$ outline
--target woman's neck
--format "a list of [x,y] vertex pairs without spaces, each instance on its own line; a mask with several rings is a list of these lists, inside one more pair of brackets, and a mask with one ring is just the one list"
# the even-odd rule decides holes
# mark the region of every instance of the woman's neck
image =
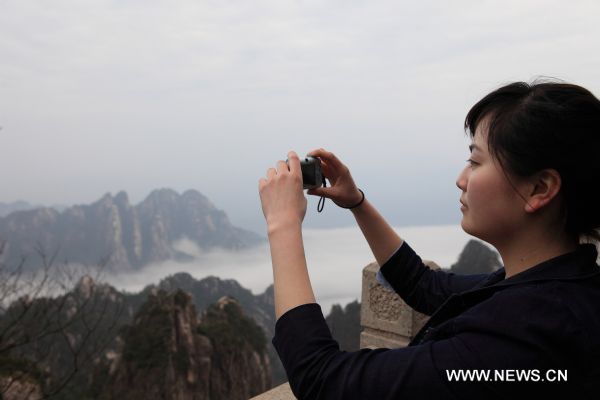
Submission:
[[510,242],[499,244],[496,248],[499,252],[504,264],[506,279],[550,259],[576,250],[578,246],[578,241],[563,235],[550,235],[543,232],[536,235],[529,233],[520,237],[514,237]]

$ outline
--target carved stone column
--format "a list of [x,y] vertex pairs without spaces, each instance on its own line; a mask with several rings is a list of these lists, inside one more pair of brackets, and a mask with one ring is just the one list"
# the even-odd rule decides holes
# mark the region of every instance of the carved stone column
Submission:
[[[395,292],[380,285],[376,280],[376,274],[380,266],[375,262],[366,266],[363,270],[361,310],[361,325],[363,329],[361,333],[360,348],[396,348],[406,346],[428,319],[426,315],[416,312],[405,303]],[[438,265],[430,261],[423,262],[433,269],[439,269]]]

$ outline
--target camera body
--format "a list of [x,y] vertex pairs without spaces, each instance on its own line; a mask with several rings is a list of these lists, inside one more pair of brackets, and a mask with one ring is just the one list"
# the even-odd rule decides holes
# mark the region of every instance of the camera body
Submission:
[[[308,189],[317,188],[323,186],[323,177],[321,169],[321,164],[319,159],[311,156],[306,156],[300,159],[303,183],[303,189]],[[289,159],[285,162],[289,164]]]

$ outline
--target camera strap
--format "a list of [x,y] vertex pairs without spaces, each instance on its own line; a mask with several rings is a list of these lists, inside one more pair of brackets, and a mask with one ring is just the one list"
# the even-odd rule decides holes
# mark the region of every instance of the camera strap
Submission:
[[[325,202],[325,198],[323,195],[319,200],[317,210],[320,214],[321,213],[324,207]],[[326,180],[325,176],[322,176],[322,183],[323,187],[326,187]]]
[[[356,204],[352,206],[348,207],[339,205],[334,201],[335,204],[342,208],[348,209],[352,209],[357,207],[361,205],[364,201],[365,197],[364,192],[360,189],[358,189],[362,196],[361,200]],[[325,198],[323,195],[319,200],[317,208],[317,210],[319,213],[323,210],[325,202]],[[324,175],[322,181],[323,187],[326,187],[326,181]]]

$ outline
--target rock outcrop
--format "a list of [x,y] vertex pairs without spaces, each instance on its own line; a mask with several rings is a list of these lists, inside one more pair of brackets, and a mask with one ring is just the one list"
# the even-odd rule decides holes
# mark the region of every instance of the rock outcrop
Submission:
[[242,307],[244,314],[250,316],[265,332],[269,336],[273,336],[275,323],[274,312],[274,308],[273,285],[270,285],[263,294],[255,295],[249,290],[240,285],[236,280],[228,279],[221,279],[217,277],[211,276],[198,280],[188,273],[180,272],[162,279],[157,285],[151,285],[145,288],[142,293],[148,293],[157,289],[163,290],[172,293],[178,290],[182,290],[190,294],[197,309],[201,312],[207,309],[210,305],[215,303],[224,296],[234,297]]
[[[0,366],[0,382],[11,383],[11,387],[39,389],[41,396],[59,399],[88,398],[135,398],[142,394],[148,398],[163,398],[161,388],[181,394],[181,398],[248,398],[269,388],[271,381],[285,381],[285,374],[273,349],[267,342],[273,331],[272,287],[256,296],[233,280],[223,280],[213,277],[197,280],[188,274],[177,274],[136,293],[122,293],[108,285],[96,282],[88,276],[82,277],[71,291],[56,297],[24,297],[17,300],[0,316]],[[155,387],[137,387],[138,382],[152,382]],[[191,392],[205,394],[210,397],[186,397]],[[163,375],[166,367],[170,373],[155,378],[154,373]],[[5,392],[0,387],[0,399]],[[128,395],[116,397],[117,392]]]
[[[255,295],[249,290],[241,286],[237,281],[229,279],[225,280],[215,277],[209,277],[197,280],[187,273],[178,273],[161,280],[157,286],[152,285],[144,289],[143,294],[156,289],[156,288],[171,292],[181,289],[191,294],[195,305],[199,311],[205,310],[211,304],[216,302],[225,295],[235,298],[243,308],[244,314],[251,317],[263,330],[268,338],[272,338],[274,334],[275,319],[274,314],[274,298],[273,285],[269,286],[262,294]],[[268,346],[268,353],[271,366],[273,384],[277,385],[288,380],[285,371],[273,346]]]
[[361,327],[360,322],[361,304],[356,300],[343,307],[339,304],[333,305],[329,314],[325,319],[330,329],[332,336],[338,343],[342,351],[356,351],[360,349],[360,339]]
[[237,301],[229,297],[223,297],[203,313],[201,323],[198,328],[199,332],[210,338],[214,353],[211,366],[209,398],[215,400],[224,399],[247,399],[263,392],[271,387],[271,375],[269,359],[267,352],[267,340],[263,330],[250,319],[243,314],[242,309]]
[[172,294],[158,289],[140,309],[131,325],[122,330],[122,346],[114,357],[106,375],[101,374],[96,379],[105,381],[101,384],[96,382],[95,387],[102,387],[102,392],[92,394],[102,398],[202,400],[235,399],[247,399],[270,388],[270,371],[266,348],[266,339],[261,329],[249,318],[243,315],[241,308],[234,299],[224,298],[209,308],[199,321],[191,296],[179,289]]
[[9,357],[0,357],[0,399],[7,400],[41,400],[43,397],[41,386],[42,385],[39,371],[34,364],[23,360],[13,359]]

